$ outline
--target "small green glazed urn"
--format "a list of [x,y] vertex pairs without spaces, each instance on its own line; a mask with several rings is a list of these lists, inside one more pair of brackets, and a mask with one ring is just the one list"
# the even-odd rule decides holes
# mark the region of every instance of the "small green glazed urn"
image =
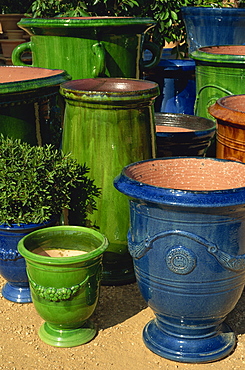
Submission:
[[[47,19],[41,18],[23,18],[17,25],[24,30],[30,35],[31,41],[20,45],[13,50],[12,59],[14,65],[26,65],[21,60],[21,56],[23,52],[31,51],[33,60],[32,66],[45,68],[58,69],[64,69],[71,75],[73,79],[92,78],[100,76],[107,77],[116,77],[139,78],[143,71],[152,67],[157,64],[160,59],[160,48],[152,42],[146,42],[144,34],[147,30],[155,25],[155,21],[150,18],[126,17],[98,17],[54,18]],[[142,57],[144,49],[149,49],[153,54],[152,59],[148,62],[144,62]]]
[[[60,91],[66,102],[64,120],[64,124],[62,140],[62,151],[71,152],[72,156],[81,164],[85,163],[90,169],[89,176],[101,190],[101,195],[97,201],[97,209],[92,215],[88,215],[88,226],[96,226],[109,240],[109,246],[103,257],[103,276],[102,283],[106,285],[116,285],[129,283],[135,280],[132,258],[128,253],[127,238],[129,223],[129,215],[127,201],[123,195],[116,191],[113,185],[113,179],[120,172],[122,167],[133,162],[154,157],[156,153],[155,132],[154,101],[159,93],[158,86],[155,82],[132,79],[96,78],[71,81],[61,85]],[[79,214],[70,213],[69,223],[74,224],[79,224]]]
[[56,226],[32,232],[18,242],[18,252],[25,258],[27,273],[30,285],[32,300],[37,311],[46,322],[39,328],[39,337],[47,344],[58,347],[71,347],[86,343],[95,336],[97,331],[94,325],[89,319],[96,307],[98,301],[102,267],[102,256],[108,245],[107,240],[102,234],[95,230],[77,226]]

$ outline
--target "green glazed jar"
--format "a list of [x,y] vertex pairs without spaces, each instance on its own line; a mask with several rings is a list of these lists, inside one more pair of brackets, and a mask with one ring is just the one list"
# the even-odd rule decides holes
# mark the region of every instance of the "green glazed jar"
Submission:
[[[126,165],[132,162],[155,157],[156,153],[155,140],[154,101],[159,93],[158,85],[154,82],[132,79],[97,78],[72,81],[62,84],[60,91],[66,102],[62,143],[62,151],[71,153],[81,165],[85,163],[90,168],[89,177],[95,181],[95,185],[101,189],[101,195],[97,202],[97,210],[88,216],[88,226],[96,226],[109,240],[109,246],[103,258],[103,276],[102,283],[108,285],[115,285],[128,283],[135,280],[132,260],[128,252],[127,241],[127,233],[129,225],[129,218],[127,201],[123,195],[116,191],[113,185],[113,179],[122,169]],[[79,221],[79,215],[73,215],[70,211],[70,223],[75,224]]]
[[18,251],[25,258],[27,273],[30,285],[32,300],[38,313],[46,322],[39,328],[39,337],[47,344],[58,347],[73,347],[90,341],[97,333],[93,323],[89,319],[96,307],[98,301],[102,267],[102,255],[108,244],[106,238],[96,230],[75,226],[54,226],[32,232],[20,240],[18,244]]
[[192,53],[191,56],[196,62],[196,92],[195,115],[214,120],[214,118],[208,111],[209,107],[216,103],[218,99],[228,95],[233,95],[242,94],[244,91],[245,65],[245,45],[230,45],[226,46],[216,46],[202,47]]
[[[13,52],[12,59],[14,65],[25,65],[21,60],[21,56],[23,52],[32,51],[33,65],[31,66],[55,69],[60,68],[65,70],[71,75],[73,79],[92,78],[100,76],[113,77],[139,78],[141,73],[157,64],[160,59],[160,48],[151,42],[145,42],[144,33],[151,27],[155,26],[155,21],[149,18],[127,17],[78,17],[74,18],[53,18],[49,19],[29,18],[24,18],[17,24],[31,36],[31,41],[17,46]],[[149,49],[153,54],[152,60],[144,63],[142,59],[143,49]]]

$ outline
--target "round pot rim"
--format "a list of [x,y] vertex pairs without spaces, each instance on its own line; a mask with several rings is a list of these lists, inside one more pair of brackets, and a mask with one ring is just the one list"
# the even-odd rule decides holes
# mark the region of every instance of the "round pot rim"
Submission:
[[[163,136],[165,137],[168,136],[172,137],[173,133],[175,137],[186,135],[189,137],[204,136],[208,134],[215,133],[216,129],[216,123],[208,118],[196,116],[185,114],[184,115],[180,113],[165,113],[155,112],[155,118],[160,117],[166,117],[166,121],[170,116],[170,119],[173,119],[173,122],[170,122],[162,123],[155,120],[156,131],[156,135],[160,137]],[[194,121],[193,122],[193,127],[198,119],[204,121],[202,122],[210,123],[210,127],[207,127],[202,129],[198,129],[186,126],[186,127],[183,125],[181,126],[181,118],[185,118],[190,122]],[[157,131],[158,126],[164,126],[176,128],[190,129],[190,131],[174,131],[176,130],[171,131],[169,130],[165,132]],[[180,119],[176,124],[175,118]]]
[[[143,80],[127,78],[102,78],[98,77],[96,78],[92,78],[80,80],[74,80],[65,82],[61,84],[60,88],[60,92],[62,96],[69,100],[74,100],[83,102],[96,101],[100,102],[100,104],[104,104],[108,105],[113,102],[124,100],[135,101],[144,101],[154,97],[158,96],[159,92],[159,88],[158,84],[152,81]],[[126,91],[123,91],[123,89],[113,89],[110,91],[105,91],[99,87],[99,85],[106,85],[107,81],[110,85],[114,84],[115,86],[118,84],[126,85],[128,87]],[[79,84],[89,85],[91,82],[91,88],[85,89],[81,88],[81,89],[78,88]],[[138,86],[138,88],[130,89],[130,85]],[[98,83],[98,87],[92,86],[94,82]]]
[[63,28],[64,26],[67,28],[80,28],[89,27],[87,28],[96,27],[109,27],[107,26],[120,27],[124,26],[128,27],[130,21],[130,25],[135,26],[139,25],[151,26],[156,24],[156,21],[149,17],[121,17],[99,16],[95,16],[93,17],[65,17],[43,18],[23,18],[18,22],[18,26],[28,28],[28,27],[43,28]]
[[[22,72],[24,71],[31,72],[36,71],[36,78],[27,79],[29,78],[17,80],[16,77],[13,77],[13,81],[0,83],[0,96],[7,93],[12,93],[21,92],[40,89],[40,88],[58,85],[72,78],[69,75],[66,71],[59,69],[50,69],[37,67],[13,66],[0,66],[0,72],[2,68],[3,72],[12,71],[18,71]],[[40,77],[40,72],[42,73],[45,71],[51,73],[51,75]]]
[[201,13],[201,15],[205,14],[206,12],[209,16],[211,11],[215,16],[219,14],[223,15],[234,15],[234,11],[239,14],[239,12],[242,16],[244,12],[245,14],[245,9],[243,8],[235,8],[231,7],[219,8],[210,7],[192,6],[183,6],[182,5],[181,10],[184,14],[188,14],[188,13],[197,15],[197,14]]
[[[245,45],[221,45],[217,46],[204,46],[194,51],[190,54],[190,57],[194,59],[195,61],[206,62],[224,64],[230,63],[233,64],[244,64],[245,60]],[[212,53],[212,49],[216,48],[228,48],[226,47],[236,48],[234,47],[244,48],[244,54],[242,55],[231,54],[219,53]],[[210,49],[210,51],[204,50],[202,49]]]
[[[65,225],[60,226],[55,226],[43,228],[39,230],[33,231],[32,233],[28,234],[21,239],[18,243],[17,247],[18,251],[22,256],[28,260],[33,261],[37,263],[48,265],[55,265],[74,264],[80,262],[85,262],[95,258],[99,256],[107,249],[108,245],[108,240],[104,235],[93,229],[81,226]],[[30,238],[34,235],[39,234],[45,234],[50,231],[54,232],[58,232],[67,230],[74,231],[81,231],[85,233],[93,235],[96,238],[101,241],[101,245],[94,250],[85,254],[67,257],[52,257],[39,255],[31,252],[25,247],[25,241]]]
[[219,98],[213,105],[208,108],[209,113],[214,117],[219,120],[220,120],[235,124],[237,126],[244,126],[245,124],[245,109],[242,111],[234,108],[230,106],[230,107],[225,106],[223,102],[226,100],[230,100],[235,101],[239,98],[242,97],[244,98],[244,105],[245,103],[245,94],[238,94],[236,95],[232,95]]
[[[219,190],[185,190],[168,188],[151,185],[129,178],[126,174],[127,169],[145,162],[161,161],[168,160],[188,159],[192,158],[200,160],[211,160],[219,162],[234,162],[229,160],[204,157],[192,157],[180,156],[178,157],[170,157],[151,159],[132,163],[125,167],[120,174],[114,180],[114,187],[118,190],[131,198],[167,206],[173,205],[182,207],[202,209],[205,208],[214,208],[227,207],[245,204],[245,186],[238,188]],[[236,164],[245,165],[245,163],[235,162]]]

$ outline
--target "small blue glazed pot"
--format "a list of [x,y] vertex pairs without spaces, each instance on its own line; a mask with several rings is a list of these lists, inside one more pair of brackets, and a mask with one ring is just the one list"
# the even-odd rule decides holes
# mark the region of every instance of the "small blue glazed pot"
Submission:
[[175,361],[197,363],[219,360],[227,355],[235,348],[236,336],[224,321],[225,317],[235,306],[243,291],[245,280],[245,165],[239,162],[198,157],[174,157],[141,161],[125,167],[114,183],[115,187],[130,198],[130,217],[131,223],[128,235],[129,250],[134,262],[136,278],[142,295],[157,317],[144,327],[143,338],[147,347],[158,355]]
[[27,303],[32,302],[26,269],[26,264],[24,259],[18,251],[17,246],[19,241],[26,235],[38,229],[45,227],[54,225],[58,220],[55,218],[49,222],[41,224],[24,224],[8,226],[9,225],[0,225],[0,273],[7,282],[2,289],[2,293],[3,297],[10,301],[18,303]]

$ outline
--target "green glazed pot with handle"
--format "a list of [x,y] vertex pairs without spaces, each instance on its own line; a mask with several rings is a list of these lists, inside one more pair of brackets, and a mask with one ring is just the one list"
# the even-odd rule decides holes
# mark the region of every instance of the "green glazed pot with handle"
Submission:
[[[155,44],[151,42],[145,42],[145,32],[150,28],[154,27],[155,21],[149,18],[123,17],[89,17],[65,18],[46,19],[40,18],[23,18],[18,24],[19,27],[27,32],[31,37],[31,41],[22,44],[15,48],[12,54],[12,61],[14,65],[27,65],[21,60],[21,56],[24,52],[31,51],[33,61],[32,66],[37,67],[56,69],[62,68],[69,73],[73,79],[92,78],[101,76],[108,77],[116,77],[139,78],[143,71],[149,69],[159,63],[161,49]],[[152,53],[152,59],[147,62],[143,62],[142,55],[145,49],[149,49]]]
[[55,226],[46,228],[45,232],[38,230],[27,235],[18,242],[18,252],[25,258],[27,274],[30,285],[32,300],[36,310],[45,322],[41,326],[38,333],[40,338],[47,344],[57,347],[71,347],[80,345],[88,342],[95,336],[97,331],[94,325],[89,319],[96,307],[98,301],[102,267],[102,256],[108,245],[107,239],[96,230],[75,226]]

